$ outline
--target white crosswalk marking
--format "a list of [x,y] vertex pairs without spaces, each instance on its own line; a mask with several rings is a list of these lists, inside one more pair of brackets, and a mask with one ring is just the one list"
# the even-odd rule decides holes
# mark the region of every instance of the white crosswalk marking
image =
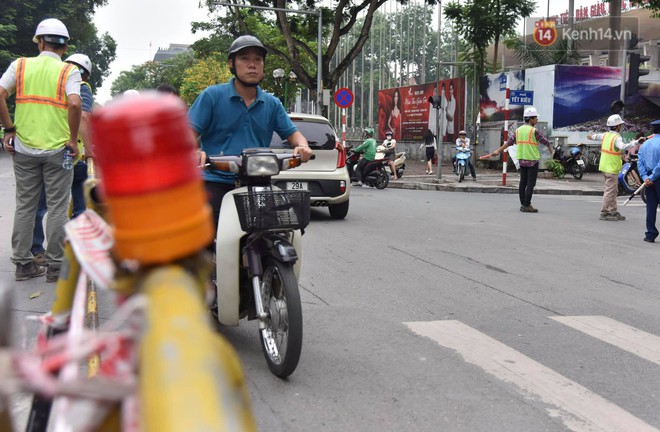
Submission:
[[404,323],[415,333],[432,339],[441,345],[456,351],[468,362],[501,380],[516,385],[524,397],[540,400],[557,408],[548,410],[549,415],[560,418],[566,427],[577,432],[595,431],[606,432],[638,432],[659,431],[640,419],[584,387],[484,334],[458,321],[447,320],[445,321],[417,322]]
[[567,316],[563,317],[555,316],[549,318],[580,331],[638,356],[653,363],[660,365],[660,337],[654,335],[619,322],[610,318],[602,316]]

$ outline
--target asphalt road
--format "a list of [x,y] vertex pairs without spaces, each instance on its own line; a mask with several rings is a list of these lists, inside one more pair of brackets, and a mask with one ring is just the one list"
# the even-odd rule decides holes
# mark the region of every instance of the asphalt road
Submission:
[[[312,221],[304,237],[303,269],[300,282],[305,326],[302,359],[295,373],[285,382],[271,375],[262,355],[255,323],[242,321],[240,327],[220,330],[234,345],[243,361],[258,425],[262,431],[643,431],[660,430],[660,286],[657,275],[660,245],[643,243],[644,210],[638,202],[620,210],[629,218],[623,222],[598,221],[600,197],[536,195],[533,201],[540,214],[519,213],[516,195],[437,192],[396,189],[356,189],[352,191],[350,214],[344,221],[331,220],[326,209],[313,209]],[[14,266],[8,261],[13,213],[13,177],[7,155],[0,153],[0,243],[6,259],[0,261],[0,284],[14,287],[16,297],[15,322],[48,309],[54,286],[41,279],[18,283],[13,280]],[[25,338],[15,329],[17,339],[32,339],[35,329],[28,328]],[[105,299],[100,306],[102,313],[110,308]],[[30,294],[41,291],[41,295],[31,300]]]

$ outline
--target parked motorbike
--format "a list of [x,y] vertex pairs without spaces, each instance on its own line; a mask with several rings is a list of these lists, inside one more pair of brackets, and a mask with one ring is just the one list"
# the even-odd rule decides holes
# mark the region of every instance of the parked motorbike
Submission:
[[301,353],[303,327],[301,303],[298,284],[302,230],[309,224],[310,212],[310,196],[308,191],[280,190],[273,186],[270,179],[282,170],[300,166],[300,157],[291,153],[277,154],[268,149],[245,149],[240,156],[211,156],[207,165],[211,169],[236,173],[242,186],[224,195],[220,211],[216,241],[216,269],[217,309],[213,311],[220,324],[238,326],[240,318],[246,317],[250,320],[258,320],[262,350],[272,374],[285,379],[296,369]]
[[582,179],[586,166],[582,157],[582,153],[580,147],[573,147],[570,149],[569,156],[563,156],[560,145],[556,145],[554,148],[553,159],[561,163],[564,169],[564,173],[571,173],[575,179]]
[[[396,172],[398,178],[402,177],[405,169],[406,155],[405,151],[395,153],[393,162]],[[377,146],[376,159],[382,159],[386,157],[387,153],[387,148],[381,144]],[[388,163],[386,166],[386,170],[389,175],[393,174]]]
[[468,168],[469,161],[471,156],[471,149],[465,149],[460,146],[456,146],[457,153],[456,156],[456,171],[455,171],[459,178],[459,184],[463,180],[467,172]]
[[[387,168],[387,160],[380,158],[382,159],[376,159],[367,163],[364,169],[364,181],[367,186],[379,189],[385,189],[388,185],[390,180]],[[354,169],[361,155],[352,149],[349,149],[346,158],[346,165],[352,182],[358,181],[357,174]]]
[[[638,158],[637,154],[629,154],[627,157],[627,161],[622,167],[618,177],[619,185],[618,189],[619,191],[618,195],[630,194],[634,193],[641,185],[643,183],[639,174],[637,164]],[[640,195],[644,203],[646,203],[646,188],[642,188]]]

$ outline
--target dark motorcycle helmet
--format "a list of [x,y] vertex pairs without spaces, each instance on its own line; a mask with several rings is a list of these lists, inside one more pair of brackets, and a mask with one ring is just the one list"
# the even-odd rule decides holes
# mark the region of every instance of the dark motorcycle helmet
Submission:
[[259,39],[251,35],[242,35],[235,39],[230,46],[228,54],[228,59],[232,61],[232,67],[230,67],[230,72],[240,81],[245,85],[255,87],[259,84],[252,85],[244,82],[239,79],[236,74],[236,70],[233,65],[234,59],[238,52],[244,49],[253,47],[258,49],[262,54],[264,61],[266,60],[267,50]]

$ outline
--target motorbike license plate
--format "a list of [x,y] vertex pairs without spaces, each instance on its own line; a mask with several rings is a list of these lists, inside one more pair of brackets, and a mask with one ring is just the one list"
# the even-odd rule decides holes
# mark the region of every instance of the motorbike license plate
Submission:
[[287,190],[307,190],[307,182],[295,181],[291,182],[287,182]]
[[584,165],[584,161],[580,159],[579,159],[576,161],[578,165],[582,166]]

